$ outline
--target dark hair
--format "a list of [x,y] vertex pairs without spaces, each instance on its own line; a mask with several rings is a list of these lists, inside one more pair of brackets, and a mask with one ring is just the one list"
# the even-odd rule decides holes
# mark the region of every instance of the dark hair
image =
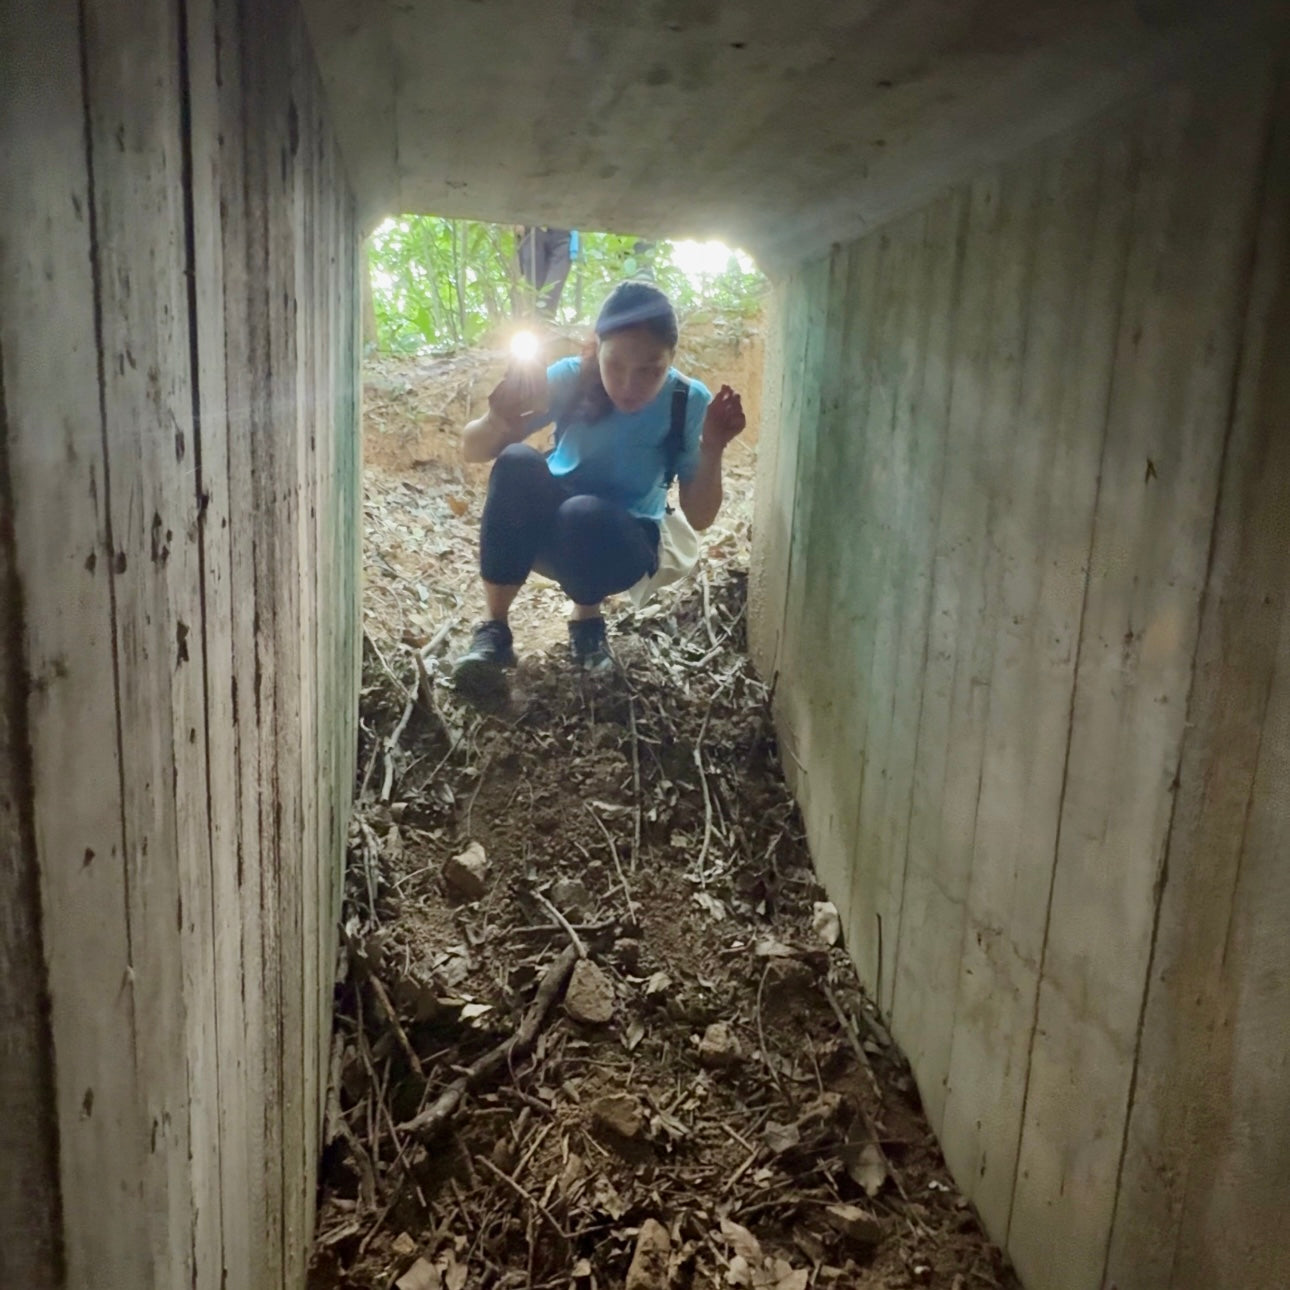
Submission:
[[636,281],[626,281],[615,287],[603,304],[595,325],[596,335],[601,338],[635,327],[642,327],[667,348],[676,348],[680,331],[675,310],[665,294],[652,284]]
[[598,342],[617,333],[636,328],[644,330],[666,348],[674,350],[680,337],[676,312],[666,295],[656,287],[646,282],[628,281],[616,286],[604,302],[595,325],[595,338],[588,341],[582,351],[577,394],[571,411],[573,418],[588,423],[599,420],[611,410],[613,404],[601,380],[598,358]]

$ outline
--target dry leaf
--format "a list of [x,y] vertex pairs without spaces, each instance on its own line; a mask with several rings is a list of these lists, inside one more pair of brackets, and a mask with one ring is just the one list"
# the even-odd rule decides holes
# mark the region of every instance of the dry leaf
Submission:
[[840,916],[836,907],[832,902],[815,902],[813,908],[812,926],[815,933],[825,944],[832,946],[837,944],[841,936]]
[[443,1269],[443,1278],[444,1290],[465,1290],[468,1277],[468,1269],[466,1263],[458,1263],[454,1253],[450,1248],[446,1254]]
[[763,1140],[768,1148],[777,1155],[790,1151],[800,1145],[801,1135],[796,1125],[778,1123],[774,1121],[768,1121],[763,1132]]
[[616,1221],[622,1218],[627,1211],[628,1207],[619,1192],[607,1178],[600,1176],[595,1180],[594,1195],[594,1201],[597,1207],[607,1213],[611,1219]]
[[443,1282],[439,1269],[421,1257],[410,1267],[406,1273],[395,1282],[395,1290],[443,1290]]
[[810,1271],[806,1269],[793,1270],[789,1264],[782,1260],[776,1260],[776,1267],[779,1271],[778,1279],[774,1283],[773,1290],[807,1290],[810,1280]]
[[722,1218],[720,1224],[721,1234],[735,1250],[736,1254],[754,1262],[760,1262],[763,1256],[759,1242],[749,1230],[727,1218]]
[[725,919],[727,912],[725,905],[718,899],[705,892],[698,892],[693,895],[692,900],[719,922]]
[[729,1262],[725,1280],[730,1285],[755,1290],[807,1290],[810,1278],[809,1270],[793,1268],[787,1260],[765,1255],[756,1237],[748,1229],[723,1217],[720,1225],[722,1235],[735,1251]]
[[853,1164],[849,1164],[848,1171],[853,1180],[863,1189],[868,1197],[873,1198],[879,1193],[888,1176],[886,1165],[881,1148],[876,1143],[867,1143],[860,1151]]
[[826,1219],[837,1231],[858,1245],[867,1246],[875,1246],[881,1242],[884,1232],[882,1225],[873,1215],[855,1206],[844,1204],[829,1206],[826,1212]]

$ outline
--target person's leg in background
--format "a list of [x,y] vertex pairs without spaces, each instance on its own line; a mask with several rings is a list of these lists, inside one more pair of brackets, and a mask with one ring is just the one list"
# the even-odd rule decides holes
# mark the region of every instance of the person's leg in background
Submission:
[[632,258],[635,262],[634,269],[628,276],[634,279],[651,282],[656,282],[655,255],[657,247],[656,242],[641,239],[637,239],[634,243],[632,249]]
[[539,550],[550,543],[560,508],[569,493],[551,474],[542,455],[529,445],[517,444],[504,449],[493,464],[481,522],[480,565],[488,617],[476,627],[470,649],[455,663],[453,675],[457,684],[465,688],[488,689],[498,686],[501,670],[514,664],[513,638],[508,621],[509,608],[531,572]]
[[516,252],[521,280],[528,284],[529,291],[523,294],[518,311],[519,315],[526,317],[530,316],[542,289],[546,272],[545,229],[520,225],[517,233]]
[[575,605],[569,626],[573,659],[591,671],[612,665],[600,603],[608,596],[624,591],[658,568],[658,524],[631,515],[624,508],[590,495],[574,495],[559,506],[549,540],[540,550],[540,559],[547,565]]
[[563,290],[571,268],[571,231],[563,229],[542,229],[543,263],[538,296],[538,311],[540,315],[549,319],[554,317],[558,310]]

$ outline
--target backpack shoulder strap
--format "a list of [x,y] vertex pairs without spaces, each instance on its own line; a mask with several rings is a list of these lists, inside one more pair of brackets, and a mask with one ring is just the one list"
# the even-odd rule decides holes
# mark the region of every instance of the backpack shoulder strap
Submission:
[[664,483],[665,491],[670,489],[676,477],[678,467],[684,448],[684,444],[690,384],[685,378],[678,377],[672,394],[670,424],[664,450],[665,458]]

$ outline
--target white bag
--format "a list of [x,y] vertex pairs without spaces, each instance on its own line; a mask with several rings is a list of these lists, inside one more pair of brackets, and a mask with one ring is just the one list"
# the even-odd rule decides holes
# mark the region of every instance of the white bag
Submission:
[[658,569],[652,574],[644,576],[625,593],[637,609],[642,608],[659,588],[676,582],[688,575],[697,562],[700,551],[700,539],[680,510],[668,510],[659,525]]

